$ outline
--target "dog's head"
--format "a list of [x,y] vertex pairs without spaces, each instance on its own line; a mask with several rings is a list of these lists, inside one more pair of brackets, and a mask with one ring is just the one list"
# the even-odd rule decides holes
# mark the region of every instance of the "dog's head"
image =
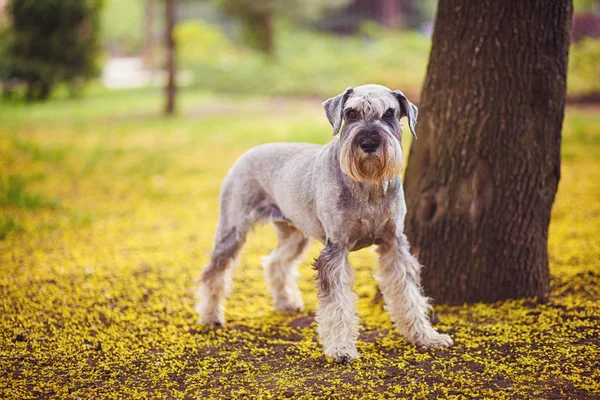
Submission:
[[393,91],[383,86],[377,85],[366,85],[355,88],[349,88],[340,95],[326,100],[323,104],[327,117],[333,128],[333,134],[337,135],[344,122],[340,138],[341,142],[340,161],[341,170],[352,179],[360,182],[364,181],[377,182],[393,178],[401,172],[402,168],[403,153],[401,143],[401,132],[400,118],[407,116],[410,130],[416,138],[415,128],[418,110],[401,91]]

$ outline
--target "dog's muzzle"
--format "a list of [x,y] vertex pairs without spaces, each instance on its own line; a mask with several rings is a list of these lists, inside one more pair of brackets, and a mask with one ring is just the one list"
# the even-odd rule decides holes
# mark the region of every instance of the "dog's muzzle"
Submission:
[[377,150],[380,145],[382,141],[381,137],[379,133],[376,129],[370,129],[372,130],[367,130],[359,132],[358,139],[358,143],[360,147],[364,152],[369,153],[373,153]]

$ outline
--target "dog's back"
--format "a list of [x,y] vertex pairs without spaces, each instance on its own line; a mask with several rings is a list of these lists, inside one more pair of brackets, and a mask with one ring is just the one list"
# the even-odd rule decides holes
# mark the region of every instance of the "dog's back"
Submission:
[[240,157],[228,173],[221,190],[221,204],[237,203],[244,202],[235,206],[235,212],[239,212],[240,208],[247,213],[263,205],[275,205],[282,216],[295,222],[307,230],[308,234],[321,234],[321,228],[317,221],[307,220],[307,215],[311,216],[314,214],[296,206],[302,204],[309,208],[314,201],[311,197],[315,192],[314,187],[314,169],[316,161],[324,152],[325,146],[315,144],[282,142],[260,145],[249,150]]
[[[275,194],[274,187],[279,187],[286,191],[294,189],[287,184],[296,186],[300,184],[297,171],[303,171],[304,178],[312,174],[312,167],[315,159],[323,148],[323,146],[309,143],[299,143],[282,142],[278,143],[270,143],[257,146],[249,150],[241,156],[232,167],[227,176],[226,181],[234,179],[241,183],[250,181],[257,184],[270,196],[274,198]],[[293,169],[296,173],[290,173]],[[224,181],[224,185],[229,183]]]

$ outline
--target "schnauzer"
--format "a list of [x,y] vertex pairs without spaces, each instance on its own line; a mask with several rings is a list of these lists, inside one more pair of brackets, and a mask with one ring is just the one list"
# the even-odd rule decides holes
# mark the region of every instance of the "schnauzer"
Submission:
[[257,146],[241,156],[228,173],[222,185],[220,200],[220,216],[210,261],[203,272],[198,293],[200,299],[197,308],[200,324],[224,325],[223,301],[228,291],[232,271],[248,233],[256,223],[270,221],[277,231],[278,247],[265,259],[264,266],[276,309],[287,313],[301,311],[303,303],[296,281],[298,264],[307,246],[309,236],[325,244],[316,262],[319,306],[316,315],[318,333],[326,355],[338,361],[348,361],[357,358],[358,319],[355,307],[356,295],[352,292],[353,272],[348,260],[348,253],[375,244],[380,263],[379,284],[390,317],[403,336],[412,343],[436,348],[450,346],[453,342],[448,335],[438,333],[431,325],[427,314],[430,304],[420,285],[420,263],[409,253],[409,244],[403,232],[406,207],[400,174],[403,163],[400,118],[407,117],[410,130],[416,139],[415,127],[418,109],[401,93],[375,84],[348,89],[323,103],[326,115],[333,128],[333,136],[341,130],[340,137],[324,146],[304,143],[274,143]]

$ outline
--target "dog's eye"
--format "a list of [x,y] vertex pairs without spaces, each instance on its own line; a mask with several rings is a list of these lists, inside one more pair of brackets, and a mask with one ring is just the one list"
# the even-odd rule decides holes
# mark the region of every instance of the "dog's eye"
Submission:
[[352,110],[350,110],[346,115],[348,119],[352,120],[356,119],[358,115],[357,115],[356,111]]
[[383,115],[384,117],[389,118],[394,116],[394,112],[391,108],[387,110]]

